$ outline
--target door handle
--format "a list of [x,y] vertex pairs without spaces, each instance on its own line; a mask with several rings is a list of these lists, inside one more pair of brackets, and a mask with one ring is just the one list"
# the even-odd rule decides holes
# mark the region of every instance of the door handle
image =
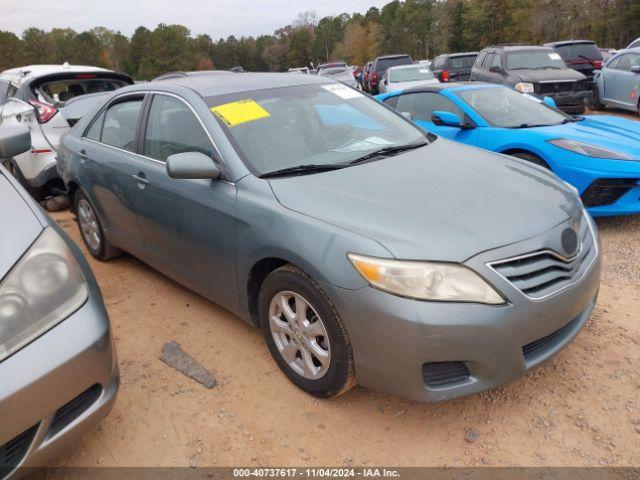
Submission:
[[145,174],[142,172],[137,173],[139,174],[133,174],[132,176],[136,181],[138,188],[143,189],[147,186],[146,185],[150,183],[146,178]]
[[84,164],[86,161],[88,157],[85,149],[82,149],[79,151],[80,163]]

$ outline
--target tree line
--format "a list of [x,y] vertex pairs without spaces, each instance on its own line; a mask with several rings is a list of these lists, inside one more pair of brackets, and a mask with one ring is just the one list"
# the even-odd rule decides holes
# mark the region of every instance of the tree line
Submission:
[[640,35],[640,0],[394,0],[380,8],[372,7],[365,13],[347,13],[319,18],[314,11],[301,12],[292,23],[268,35],[220,38],[215,40],[208,34],[192,35],[187,27],[181,25],[159,24],[153,31],[141,25],[130,37],[104,27],[78,32],[68,28],[47,31],[30,27],[19,36],[7,31],[0,31],[0,70],[22,65],[44,63],[69,63],[94,65],[125,72],[137,79],[148,79],[170,71],[189,70],[228,69],[239,65],[250,71],[282,71],[288,68],[317,64],[333,59],[341,59],[359,65],[380,54],[401,52],[411,54],[414,59],[431,58],[440,53],[478,50],[487,45],[499,43],[527,43],[538,44],[555,40],[584,38],[594,40],[602,47],[622,48]]

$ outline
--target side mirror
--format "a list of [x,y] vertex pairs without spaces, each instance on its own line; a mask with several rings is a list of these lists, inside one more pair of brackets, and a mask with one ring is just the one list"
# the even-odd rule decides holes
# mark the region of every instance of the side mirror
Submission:
[[169,177],[176,179],[210,179],[214,180],[220,177],[220,170],[210,157],[200,152],[193,151],[175,154],[168,157],[166,163],[166,170]]
[[433,111],[432,114],[431,119],[434,124],[440,126],[447,126],[459,128],[464,128],[465,126],[462,122],[461,118],[456,114],[451,112],[441,111]]
[[494,65],[490,67],[489,72],[494,73],[499,73],[499,74],[503,72],[502,68]]
[[633,65],[632,67],[631,65],[630,71],[637,74],[640,74],[640,65]]
[[27,128],[20,126],[9,126],[0,128],[0,158],[7,159],[12,158],[25,152],[31,149],[31,139],[30,132]]
[[543,103],[552,108],[557,109],[557,105],[555,101],[552,97],[546,96],[544,96],[543,99]]

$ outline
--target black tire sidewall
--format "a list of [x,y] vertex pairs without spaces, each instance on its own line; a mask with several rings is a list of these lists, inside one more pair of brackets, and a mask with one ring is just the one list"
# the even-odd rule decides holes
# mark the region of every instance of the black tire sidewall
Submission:
[[94,251],[87,242],[80,226],[80,221],[78,217],[77,221],[79,232],[85,246],[91,255],[98,260],[106,260],[106,252],[107,244],[102,225],[93,205],[84,192],[80,188],[74,196],[74,204],[73,206],[76,216],[79,216],[78,211],[78,206],[81,200],[85,200],[92,209],[98,225],[100,236],[100,247],[98,251]]
[[[288,266],[277,269],[271,273],[263,283],[259,294],[258,303],[260,327],[268,347],[274,359],[290,381],[303,390],[315,396],[326,398],[338,395],[349,388],[352,375],[352,353],[350,344],[341,320],[335,308],[330,302],[324,291],[304,273],[294,267]],[[268,314],[271,301],[276,294],[283,291],[291,291],[302,295],[321,318],[327,331],[329,339],[331,352],[331,363],[328,371],[323,377],[317,380],[306,379],[293,370],[282,357],[275,344],[269,326]]]

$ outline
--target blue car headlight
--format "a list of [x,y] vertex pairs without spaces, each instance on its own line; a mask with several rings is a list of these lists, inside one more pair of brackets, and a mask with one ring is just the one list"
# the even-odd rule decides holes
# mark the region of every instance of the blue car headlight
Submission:
[[581,142],[563,138],[548,140],[546,141],[560,148],[576,153],[595,158],[622,160],[630,160],[635,161],[636,159],[624,153],[619,152]]
[[87,300],[88,288],[81,270],[72,253],[63,239],[53,228],[49,227],[44,229],[40,236],[0,282],[0,362],[69,316]]

